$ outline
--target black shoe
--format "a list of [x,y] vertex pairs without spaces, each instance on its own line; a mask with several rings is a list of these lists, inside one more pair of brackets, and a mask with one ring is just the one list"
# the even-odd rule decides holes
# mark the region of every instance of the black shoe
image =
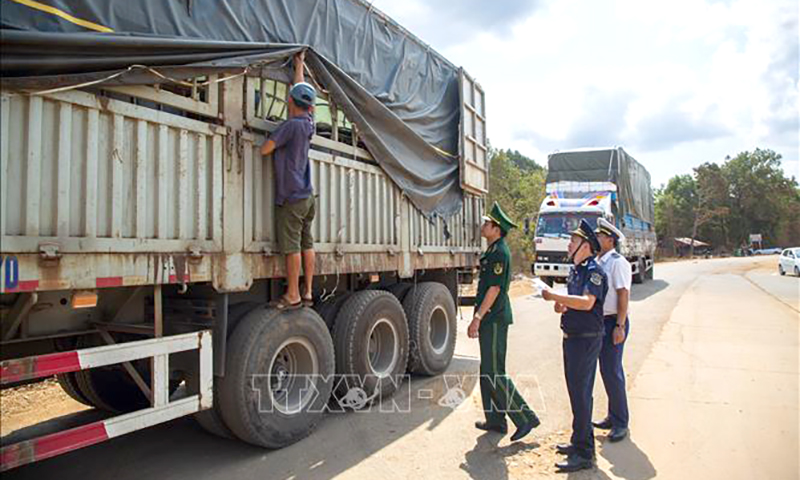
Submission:
[[[556,451],[558,454],[570,456],[576,453],[575,446],[570,443],[566,443],[564,444],[560,444],[556,445]],[[592,458],[595,459],[595,455],[593,454]]]
[[612,423],[610,418],[606,417],[605,419],[599,422],[592,422],[592,425],[597,428],[601,429],[605,429],[607,430],[612,428]]
[[475,427],[480,430],[496,432],[502,434],[506,434],[508,430],[506,425],[492,425],[485,422],[479,421],[475,423]]
[[607,437],[609,441],[613,443],[618,442],[622,440],[627,437],[629,432],[628,428],[619,427],[612,428]]
[[568,443],[566,444],[560,444],[556,445],[556,450],[558,454],[567,455],[571,455],[575,453],[575,449],[574,445]]
[[573,453],[564,461],[556,463],[555,466],[559,469],[559,473],[566,473],[580,471],[578,470],[590,469],[594,467],[594,463],[592,459],[583,457],[577,454]]
[[517,441],[529,434],[531,430],[539,426],[541,421],[534,415],[533,420],[526,424],[521,426],[517,430],[510,439],[513,442]]

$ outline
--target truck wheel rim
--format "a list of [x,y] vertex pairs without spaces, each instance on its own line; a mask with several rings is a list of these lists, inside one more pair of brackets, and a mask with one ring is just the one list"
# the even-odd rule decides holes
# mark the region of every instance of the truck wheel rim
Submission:
[[286,415],[292,415],[301,412],[313,401],[315,389],[313,387],[319,373],[319,363],[316,350],[306,338],[298,337],[292,337],[283,342],[270,362],[269,392],[272,406],[280,412]]
[[399,356],[398,347],[398,336],[396,328],[392,322],[385,318],[381,318],[376,321],[370,330],[368,344],[368,360],[370,368],[373,374],[380,378],[384,378],[390,375],[394,370]]
[[444,353],[448,344],[450,325],[449,325],[447,313],[442,306],[437,306],[431,314],[429,328],[429,339],[433,352],[438,355]]

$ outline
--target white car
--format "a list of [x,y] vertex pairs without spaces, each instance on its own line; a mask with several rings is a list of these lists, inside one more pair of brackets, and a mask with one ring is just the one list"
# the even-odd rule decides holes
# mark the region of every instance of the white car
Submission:
[[792,273],[795,275],[800,277],[800,247],[793,248],[784,249],[779,258],[779,273],[784,276],[787,273]]

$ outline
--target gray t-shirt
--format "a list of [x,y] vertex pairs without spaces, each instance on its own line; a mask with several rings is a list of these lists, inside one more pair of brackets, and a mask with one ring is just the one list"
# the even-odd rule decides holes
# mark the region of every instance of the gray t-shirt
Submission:
[[313,193],[310,163],[308,155],[311,139],[314,133],[313,119],[310,114],[290,118],[284,122],[271,134],[270,138],[275,144],[275,150],[273,154],[275,185],[275,204],[280,206],[310,197]]

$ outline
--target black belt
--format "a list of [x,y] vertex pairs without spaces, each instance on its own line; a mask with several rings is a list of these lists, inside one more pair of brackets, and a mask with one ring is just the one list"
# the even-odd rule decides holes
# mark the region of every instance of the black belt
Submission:
[[588,338],[593,338],[597,337],[604,336],[604,332],[602,330],[601,332],[579,333],[569,333],[563,332],[563,339]]
[[604,318],[605,319],[614,319],[616,320],[618,316],[618,314],[613,314],[609,315],[605,315]]

